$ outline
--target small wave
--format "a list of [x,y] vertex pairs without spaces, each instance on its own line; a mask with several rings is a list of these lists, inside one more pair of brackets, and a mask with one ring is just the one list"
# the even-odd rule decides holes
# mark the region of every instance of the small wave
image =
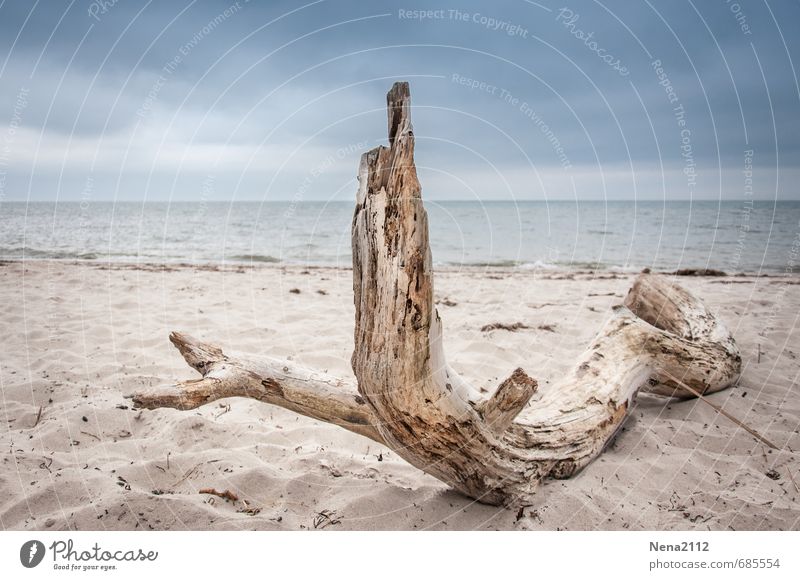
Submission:
[[475,267],[492,268],[513,268],[520,265],[519,261],[511,260],[499,260],[495,261],[459,262],[445,262],[449,266]]
[[607,269],[610,265],[599,262],[593,262],[587,261],[583,262],[579,261],[560,261],[555,263],[556,265],[562,267],[566,267],[570,269],[583,270],[603,270]]
[[535,261],[521,264],[520,267],[521,269],[534,270],[558,270],[559,266],[538,260]]
[[235,261],[249,262],[272,263],[278,263],[282,260],[269,255],[251,254],[241,254],[239,255],[230,256],[229,259]]
[[27,247],[0,247],[0,257],[5,259],[18,260],[27,259],[38,260],[98,260],[98,255],[91,252],[60,251],[54,250],[43,250]]

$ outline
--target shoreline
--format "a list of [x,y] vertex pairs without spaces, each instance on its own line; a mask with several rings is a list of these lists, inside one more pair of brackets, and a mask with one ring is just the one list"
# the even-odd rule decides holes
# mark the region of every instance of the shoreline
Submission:
[[[648,268],[623,270],[614,267],[607,269],[548,267],[535,268],[527,267],[467,265],[459,266],[434,264],[433,269],[435,273],[456,273],[460,272],[532,276],[542,279],[548,279],[552,276],[562,277],[566,275],[587,276],[599,279],[632,277],[644,270],[656,274],[686,278],[743,278],[748,279],[771,278],[800,279],[800,272],[730,272],[714,268],[684,267],[677,271],[661,271]],[[232,261],[222,262],[196,262],[178,261],[174,262],[110,260],[95,260],[36,258],[26,259],[0,259],[0,267],[16,264],[30,265],[37,264],[119,270],[177,271],[182,270],[219,271],[260,270],[269,271],[352,271],[352,266],[251,261],[247,262]]]

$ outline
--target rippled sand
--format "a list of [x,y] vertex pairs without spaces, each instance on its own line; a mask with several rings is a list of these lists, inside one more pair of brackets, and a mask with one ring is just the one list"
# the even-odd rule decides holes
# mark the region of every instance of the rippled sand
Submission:
[[[0,421],[0,528],[11,529],[718,529],[800,529],[800,460],[800,391],[796,383],[800,366],[800,278],[681,278],[681,283],[704,298],[732,329],[742,351],[746,369],[738,386],[711,399],[777,444],[782,451],[771,451],[742,429],[698,401],[668,403],[642,396],[621,432],[600,459],[570,480],[545,483],[535,504],[521,511],[479,505],[453,492],[373,442],[340,429],[250,400],[228,399],[191,411],[132,411],[125,396],[142,387],[194,376],[167,338],[170,330],[182,330],[236,350],[282,357],[348,377],[354,323],[350,270],[262,267],[111,266],[94,263],[14,262],[0,264],[0,332],[2,336]],[[631,275],[476,270],[439,273],[435,280],[447,351],[454,368],[489,392],[513,367],[522,366],[547,389],[571,364],[630,286]],[[483,325],[524,322],[530,330],[481,332]],[[240,499],[235,502],[198,492],[205,487],[231,491]]]

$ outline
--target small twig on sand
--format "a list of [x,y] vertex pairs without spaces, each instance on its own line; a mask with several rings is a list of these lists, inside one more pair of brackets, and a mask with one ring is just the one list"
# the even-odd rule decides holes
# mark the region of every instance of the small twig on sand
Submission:
[[35,421],[32,427],[33,429],[37,426],[40,421],[42,414],[43,410],[43,406],[41,405],[40,404],[38,411]]
[[199,494],[209,494],[217,496],[221,498],[229,500],[233,502],[238,501],[238,496],[229,490],[219,491],[213,488],[204,488],[199,490]]
[[174,483],[173,483],[171,487],[175,487],[184,481],[188,478],[200,467],[205,464],[208,464],[216,462],[221,461],[219,458],[214,460],[210,460],[206,462],[202,462],[197,464],[186,472],[183,476]]
[[797,492],[800,493],[800,488],[797,483],[792,473],[790,466],[787,465],[786,468],[790,478]]
[[678,379],[666,371],[662,369],[662,373],[680,386],[694,395],[699,399],[713,408],[719,413],[747,431],[756,438],[775,450],[779,449],[776,445],[742,422],[730,414],[714,403],[705,398],[701,393]]
[[101,438],[96,435],[92,433],[81,430],[80,433],[94,438],[99,441],[101,441]]
[[336,512],[334,511],[325,509],[324,511],[318,512],[316,517],[313,520],[313,527],[316,529],[323,529],[329,525],[337,525],[341,523],[341,520],[335,518]]
[[194,473],[203,463],[199,463],[190,469],[178,480],[172,485],[173,488],[184,481]]
[[247,500],[241,499],[242,507],[238,508],[236,513],[243,513],[249,515],[254,516],[261,512],[261,508],[257,507],[251,506]]
[[479,329],[483,332],[487,332],[495,330],[504,330],[512,332],[523,329],[529,329],[530,327],[526,324],[519,322],[507,324],[508,323],[494,323],[485,325]]

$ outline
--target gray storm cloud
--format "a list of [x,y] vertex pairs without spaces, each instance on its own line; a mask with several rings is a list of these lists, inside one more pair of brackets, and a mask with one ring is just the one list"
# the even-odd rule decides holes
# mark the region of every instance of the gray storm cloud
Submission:
[[796,73],[798,35],[787,23],[799,21],[800,9],[796,3],[668,2],[639,3],[467,2],[437,6],[426,3],[296,2],[258,3],[241,1],[138,2],[6,3],[0,8],[1,200],[78,199],[90,180],[97,199],[193,199],[204,180],[213,173],[220,199],[293,199],[312,169],[334,158],[303,192],[306,199],[350,199],[359,151],[383,141],[384,93],[395,79],[412,82],[420,173],[430,199],[576,198],[679,199],[690,197],[735,199],[742,196],[745,153],[752,150],[754,196],[763,199],[797,199],[800,93]]

